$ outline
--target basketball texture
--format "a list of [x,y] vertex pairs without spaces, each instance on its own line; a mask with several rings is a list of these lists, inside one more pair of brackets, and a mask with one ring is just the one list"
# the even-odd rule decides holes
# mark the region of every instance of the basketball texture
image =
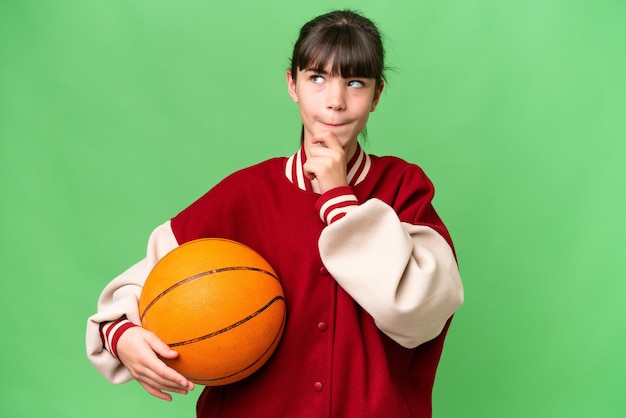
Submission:
[[258,253],[246,246],[230,240],[209,238],[192,241],[177,247],[158,262],[147,278],[139,300],[139,311],[143,328],[153,332],[180,355],[174,360],[163,359],[167,364],[194,383],[210,386],[217,386],[239,381],[257,371],[270,357],[276,348],[282,335],[286,318],[285,298],[280,281],[273,269]]

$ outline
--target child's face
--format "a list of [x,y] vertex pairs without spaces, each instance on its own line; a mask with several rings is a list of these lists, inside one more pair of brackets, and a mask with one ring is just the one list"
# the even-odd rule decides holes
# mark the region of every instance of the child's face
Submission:
[[295,79],[289,70],[287,74],[287,80],[289,93],[293,100],[299,104],[301,117],[304,127],[304,141],[309,144],[312,137],[327,132],[332,132],[338,139],[350,158],[356,148],[358,134],[363,130],[369,117],[369,113],[376,109],[383,87],[382,81],[377,87],[376,79],[361,78],[357,77],[348,79],[329,74],[331,66],[327,66],[328,71],[317,71],[309,69],[299,69]]

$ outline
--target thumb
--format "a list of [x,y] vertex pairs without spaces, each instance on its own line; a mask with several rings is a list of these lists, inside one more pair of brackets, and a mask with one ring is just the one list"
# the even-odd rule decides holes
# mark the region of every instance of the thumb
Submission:
[[172,349],[165,343],[161,340],[154,334],[152,334],[146,338],[146,341],[150,346],[155,353],[162,357],[170,359],[176,358],[178,355],[178,353]]

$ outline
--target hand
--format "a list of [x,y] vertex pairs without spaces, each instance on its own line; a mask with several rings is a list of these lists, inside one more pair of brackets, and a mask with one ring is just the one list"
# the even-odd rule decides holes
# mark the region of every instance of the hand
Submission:
[[310,180],[316,179],[320,188],[320,193],[322,194],[334,188],[348,185],[347,176],[347,165],[345,151],[338,139],[332,132],[325,132],[314,136],[311,140],[312,145],[309,150],[309,154],[303,167],[304,173]]
[[133,327],[124,332],[117,343],[117,353],[120,360],[128,369],[141,386],[150,394],[160,399],[171,401],[172,397],[168,392],[185,394],[194,389],[194,384],[177,372],[166,365],[159,357],[170,359],[176,358],[179,354],[158,338],[155,334],[140,327]]

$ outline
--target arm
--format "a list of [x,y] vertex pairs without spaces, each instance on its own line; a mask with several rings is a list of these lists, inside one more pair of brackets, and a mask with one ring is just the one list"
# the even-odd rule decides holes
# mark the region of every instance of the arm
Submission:
[[[322,232],[318,243],[321,259],[328,270],[345,291],[372,316],[379,329],[399,344],[408,348],[415,347],[438,336],[454,312],[463,303],[463,289],[452,245],[441,233],[448,233],[432,208],[431,202],[434,191],[430,182],[417,166],[407,166],[406,172],[396,173],[400,178],[392,207],[378,199],[370,199],[361,205],[346,179],[346,159],[345,152],[335,135],[326,132],[315,136],[307,152],[308,158],[303,168],[307,176],[318,181],[321,195],[316,204],[316,209],[327,226]],[[397,213],[401,213],[403,218],[411,222],[402,222]]]
[[[123,332],[128,330],[128,327],[110,329],[109,324],[125,317],[133,324],[139,325],[140,323],[137,303],[144,283],[149,273],[159,259],[178,245],[170,227],[169,221],[154,230],[149,239],[146,258],[125,271],[106,286],[100,296],[97,308],[97,313],[88,318],[86,333],[86,346],[88,358],[100,373],[108,380],[113,383],[121,383],[131,380],[133,377],[130,371],[112,354],[116,350],[111,347],[106,347],[101,334],[101,325],[105,334],[109,331],[110,341],[119,339]],[[119,329],[119,333],[115,334]]]
[[378,199],[372,199],[359,206],[355,196],[344,194],[329,200],[323,196],[325,203],[320,206],[320,214],[329,224],[323,231],[318,243],[321,256],[325,266],[337,281],[374,319],[379,329],[401,345],[408,348],[415,347],[438,336],[448,320],[463,301],[463,288],[452,248],[442,236],[430,227],[401,222],[393,209]]

